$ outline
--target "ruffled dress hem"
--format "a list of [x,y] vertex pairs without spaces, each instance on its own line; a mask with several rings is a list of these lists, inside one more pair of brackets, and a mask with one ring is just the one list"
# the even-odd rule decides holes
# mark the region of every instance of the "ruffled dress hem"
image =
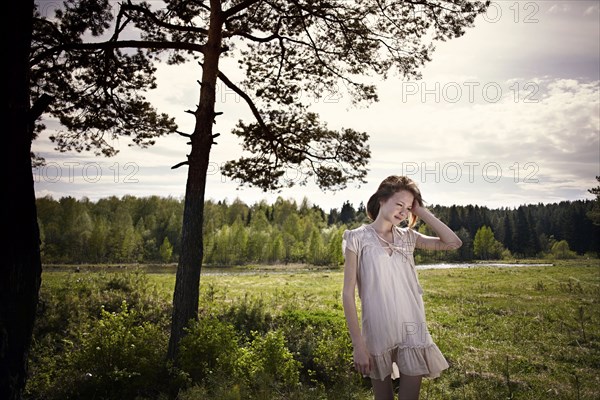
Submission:
[[408,347],[399,345],[380,355],[371,355],[373,364],[369,378],[382,380],[391,375],[392,379],[397,379],[401,375],[416,376],[420,376],[428,378],[435,378],[440,376],[441,372],[449,367],[448,363],[435,343],[422,347]]

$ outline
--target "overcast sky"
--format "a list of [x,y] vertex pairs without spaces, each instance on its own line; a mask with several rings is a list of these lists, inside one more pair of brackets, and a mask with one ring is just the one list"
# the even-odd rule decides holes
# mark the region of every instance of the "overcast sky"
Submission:
[[[239,119],[254,121],[245,103],[229,91],[219,86],[216,109],[225,112],[218,119],[215,131],[222,133],[212,151],[206,198],[233,201],[237,196],[249,205],[264,199],[271,203],[279,196],[301,200],[305,197],[327,211],[349,201],[356,206],[372,194],[382,179],[391,174],[407,175],[418,181],[427,203],[446,205],[478,205],[493,208],[594,198],[586,190],[597,185],[595,176],[600,175],[600,31],[599,1],[494,1],[485,16],[480,16],[463,37],[436,44],[433,60],[422,69],[423,80],[409,81],[396,77],[378,84],[380,101],[366,108],[354,108],[344,92],[324,93],[321,99],[313,100],[313,108],[331,128],[351,128],[368,133],[372,155],[366,185],[351,185],[341,192],[323,192],[315,185],[297,186],[274,193],[239,186],[218,172],[221,164],[241,153],[237,139],[229,133]],[[100,198],[115,195],[184,197],[187,168],[171,170],[171,166],[183,161],[189,149],[184,138],[176,134],[158,139],[153,148],[143,149],[129,146],[131,142],[124,138],[115,143],[121,151],[113,158],[98,158],[91,154],[57,153],[48,139],[49,130],[34,142],[33,150],[45,158],[48,165],[33,172],[37,196]],[[175,117],[180,131],[189,132],[193,129],[193,117],[184,112],[198,103],[200,69],[196,62],[183,66],[159,66],[158,88],[147,96],[158,109]],[[234,63],[224,62],[221,67],[232,78],[240,78]],[[288,178],[294,180],[303,171],[290,171]],[[48,127],[56,127],[53,121],[46,120]]]

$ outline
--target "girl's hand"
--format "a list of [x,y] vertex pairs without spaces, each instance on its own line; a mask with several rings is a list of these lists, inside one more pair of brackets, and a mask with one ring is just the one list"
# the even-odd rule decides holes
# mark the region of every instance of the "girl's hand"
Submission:
[[418,217],[422,217],[423,211],[424,213],[425,208],[421,206],[417,200],[415,199],[411,207],[411,211],[410,212],[414,215]]
[[357,371],[363,375],[369,375],[371,371],[371,363],[370,356],[365,346],[358,346],[353,350],[354,365]]

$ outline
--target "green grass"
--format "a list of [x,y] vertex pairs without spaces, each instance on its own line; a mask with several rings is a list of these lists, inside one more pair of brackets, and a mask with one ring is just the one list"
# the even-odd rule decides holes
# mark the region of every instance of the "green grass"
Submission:
[[[421,399],[600,399],[600,269],[599,260],[570,260],[546,267],[478,267],[462,269],[419,270],[419,278],[425,292],[424,298],[429,327],[434,339],[452,366],[438,379],[424,381]],[[341,299],[343,273],[341,269],[310,269],[294,268],[287,270],[283,266],[263,271],[258,267],[225,274],[204,274],[201,279],[201,309],[222,307],[242,301],[259,300],[274,316],[289,310],[305,310],[329,318],[343,318]],[[79,273],[48,270],[43,275],[43,287],[50,291],[66,279],[96,273],[89,270]],[[175,278],[174,274],[149,274],[149,279],[155,286],[159,295],[171,300]]]
[[597,263],[584,266],[525,267],[509,268],[480,267],[466,270],[430,271],[420,276],[426,291],[425,299],[430,328],[437,343],[452,365],[452,369],[431,389],[437,393],[449,393],[460,398],[501,398],[538,399],[550,398],[573,399],[595,399],[599,398],[600,342],[600,268]]

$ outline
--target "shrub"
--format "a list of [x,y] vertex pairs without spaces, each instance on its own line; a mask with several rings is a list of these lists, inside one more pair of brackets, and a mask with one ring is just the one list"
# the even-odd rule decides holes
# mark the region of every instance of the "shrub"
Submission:
[[209,316],[195,322],[187,329],[187,333],[180,342],[178,357],[180,368],[189,374],[193,382],[202,383],[212,380],[230,379],[234,373],[237,360],[241,353],[235,329],[230,323],[220,321],[215,317]]
[[301,381],[304,383],[314,383],[315,377],[315,371],[320,370],[315,362],[316,350],[323,336],[334,331],[346,337],[345,322],[342,316],[337,313],[333,313],[319,310],[300,310],[296,309],[292,310],[288,309],[280,316],[276,319],[275,323],[284,334],[287,340],[288,347],[294,355],[295,359],[301,363]]
[[556,242],[552,245],[551,252],[555,259],[572,259],[576,257],[576,253],[570,249],[568,242],[565,239],[560,241]]
[[[133,375],[141,374],[140,378],[131,378],[132,382],[154,376],[162,367],[166,350],[165,346],[170,305],[158,295],[155,287],[149,284],[148,277],[140,273],[73,273],[57,284],[47,280],[41,289],[29,361],[29,375],[25,395],[30,398],[61,399],[71,398],[79,393],[80,389],[98,384],[99,375],[85,369],[86,365],[103,375],[109,367],[102,364],[94,350],[100,342],[109,340],[113,330],[121,335],[119,340],[129,345],[128,349],[116,348],[112,349],[120,359],[113,358],[117,369],[131,365]],[[155,387],[159,382],[153,378],[148,378],[149,388]],[[104,392],[101,388],[96,398]],[[124,360],[131,355],[132,360]],[[147,357],[153,360],[146,363]]]
[[352,380],[356,375],[353,365],[353,355],[352,348],[349,336],[339,331],[328,329],[319,336],[315,350],[314,357],[315,369],[317,381],[321,382],[328,388],[332,388],[341,384],[345,386],[347,382]]
[[71,374],[62,378],[72,382],[71,393],[66,393],[67,397],[81,398],[132,399],[139,395],[157,390],[157,384],[165,374],[164,353],[166,346],[166,334],[155,325],[147,322],[140,323],[138,313],[134,310],[129,310],[127,303],[123,302],[120,313],[101,310],[101,318],[87,325],[71,346],[73,350],[67,354],[66,360]]
[[277,388],[280,390],[294,390],[299,384],[299,371],[300,363],[294,359],[292,354],[286,346],[284,336],[282,332],[278,330],[268,332],[263,337],[254,331],[253,335],[253,339],[251,343],[248,347],[242,349],[242,354],[238,361],[238,374],[246,385],[253,388],[259,392]]
[[239,304],[235,304],[230,307],[223,313],[222,318],[226,321],[230,322],[236,329],[244,334],[247,339],[252,339],[252,332],[259,332],[264,333],[268,331],[272,324],[273,318],[270,312],[266,310],[265,303],[260,299],[249,299],[247,294]]

